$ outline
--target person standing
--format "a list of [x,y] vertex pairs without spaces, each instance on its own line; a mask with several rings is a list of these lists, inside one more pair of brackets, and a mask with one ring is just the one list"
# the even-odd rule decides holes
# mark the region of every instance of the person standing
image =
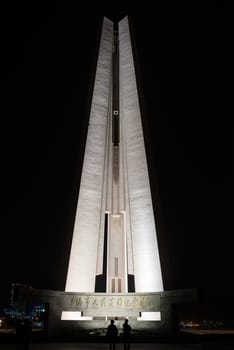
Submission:
[[25,350],[29,350],[29,344],[31,340],[32,332],[32,323],[30,319],[26,318],[24,321],[23,330],[23,335],[22,342],[23,340],[23,345],[22,349]]
[[132,329],[130,325],[128,323],[128,319],[125,319],[125,321],[123,325],[123,338],[124,346],[124,350],[129,350],[130,348],[130,341]]
[[23,321],[21,319],[17,319],[16,322],[15,330],[16,338],[16,350],[22,350],[23,346]]
[[115,350],[115,344],[117,340],[118,332],[118,330],[114,323],[114,320],[112,319],[107,329],[107,333],[106,334],[109,344],[109,350]]

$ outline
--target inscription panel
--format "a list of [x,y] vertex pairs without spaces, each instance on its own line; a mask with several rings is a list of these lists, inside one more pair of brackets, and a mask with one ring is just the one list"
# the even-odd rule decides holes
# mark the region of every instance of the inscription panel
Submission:
[[160,311],[160,294],[143,294],[141,293],[127,294],[77,294],[73,295],[64,295],[63,311],[82,311],[84,315],[126,315],[126,313],[130,315],[139,315],[140,312],[154,311]]

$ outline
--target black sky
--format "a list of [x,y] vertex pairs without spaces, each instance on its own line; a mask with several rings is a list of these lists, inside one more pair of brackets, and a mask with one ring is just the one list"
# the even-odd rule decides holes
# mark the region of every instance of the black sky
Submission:
[[232,172],[232,139],[231,118],[233,114],[232,91],[232,21],[229,9],[219,6],[178,5],[141,9],[108,8],[91,11],[63,4],[43,5],[39,4],[1,5],[1,205],[0,263],[1,267],[1,304],[8,302],[11,282],[29,282],[33,287],[64,290],[66,271],[78,190],[87,121],[87,106],[97,47],[98,31],[103,15],[118,19],[127,12],[131,17],[134,30],[145,113],[149,130],[148,137],[153,157],[150,162],[153,196],[160,206],[160,232],[158,232],[165,289],[200,287],[207,296],[231,296],[234,291],[233,277]]

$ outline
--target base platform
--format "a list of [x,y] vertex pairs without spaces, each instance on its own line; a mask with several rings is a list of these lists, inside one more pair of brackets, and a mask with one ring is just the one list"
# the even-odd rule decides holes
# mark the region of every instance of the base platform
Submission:
[[19,288],[17,301],[18,307],[25,308],[26,312],[36,305],[44,305],[46,312],[46,328],[49,336],[54,336],[58,335],[71,337],[78,334],[82,335],[93,334],[105,335],[105,331],[110,322],[110,319],[114,319],[115,323],[121,334],[122,326],[124,319],[128,318],[132,328],[135,333],[153,334],[168,335],[173,332],[173,306],[178,304],[193,303],[197,301],[198,297],[197,289],[176,290],[153,293],[118,293],[114,294],[100,293],[76,293],[48,290]]

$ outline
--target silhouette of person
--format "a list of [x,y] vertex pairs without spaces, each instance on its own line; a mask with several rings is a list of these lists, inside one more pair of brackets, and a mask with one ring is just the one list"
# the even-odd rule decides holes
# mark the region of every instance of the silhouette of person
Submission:
[[107,333],[106,334],[109,344],[109,350],[115,350],[115,344],[117,340],[118,332],[118,330],[114,323],[114,320],[112,319],[107,329]]
[[29,348],[29,344],[31,339],[32,331],[32,324],[31,320],[30,320],[26,318],[24,321],[22,332],[22,350],[28,350]]
[[129,350],[130,348],[130,341],[132,328],[131,327],[128,323],[128,319],[125,319],[125,321],[123,325],[123,336],[124,350]]
[[23,347],[23,321],[21,319],[17,319],[16,322],[15,330],[16,336],[16,350],[21,350]]

